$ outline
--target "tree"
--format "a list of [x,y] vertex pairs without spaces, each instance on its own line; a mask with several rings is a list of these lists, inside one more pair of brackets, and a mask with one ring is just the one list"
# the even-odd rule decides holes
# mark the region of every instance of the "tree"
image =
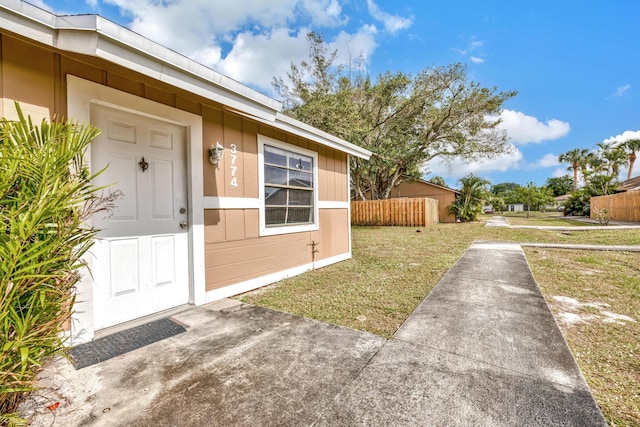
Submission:
[[500,183],[498,184],[492,185],[491,189],[491,193],[498,195],[506,193],[509,191],[513,191],[520,186],[516,183]]
[[529,182],[526,186],[520,186],[515,190],[521,202],[527,205],[527,217],[530,217],[531,210],[543,210],[546,205],[553,202],[553,197],[551,191],[544,187],[537,187],[533,182]]
[[446,159],[461,158],[470,161],[489,158],[513,150],[513,146],[508,143],[506,133],[498,127],[500,122],[497,118],[504,102],[514,96],[516,92],[497,92],[497,88],[487,88],[467,79],[466,66],[459,64],[425,69],[414,77],[400,72],[380,74],[374,82],[366,73],[345,74],[343,68],[334,66],[336,52],[328,53],[321,35],[309,32],[310,61],[291,65],[288,84],[281,78],[274,79],[274,88],[284,100],[285,114],[372,151],[373,155],[368,161],[353,157],[351,164],[352,186],[358,198],[384,199],[389,197],[391,190],[403,181],[419,178],[420,168],[433,158],[442,157]]
[[447,207],[447,213],[456,215],[462,222],[467,222],[476,221],[478,216],[482,211],[482,205],[483,201],[489,194],[486,188],[490,183],[489,180],[470,174],[458,180],[462,186],[460,191],[460,195],[455,202]]
[[630,139],[625,142],[622,146],[629,154],[628,164],[629,164],[627,179],[631,179],[632,177],[634,165],[637,158],[637,152],[640,152],[640,139]]
[[516,195],[515,191],[520,185],[516,183],[500,183],[492,186],[491,188],[491,192],[493,195],[501,197],[505,205],[510,204],[518,203],[517,195]]
[[442,186],[446,186],[446,183],[443,177],[439,176],[435,176],[433,177],[428,179],[428,182],[430,182],[436,185]]
[[500,196],[495,195],[490,193],[485,199],[485,203],[491,206],[494,212],[498,211],[503,212],[506,206],[504,199]]
[[568,151],[568,152],[559,155],[559,161],[569,163],[570,167],[573,172],[573,189],[576,190],[578,186],[578,169],[585,167],[586,161],[588,154],[588,150],[576,148]]
[[561,196],[567,194],[571,192],[573,188],[573,184],[572,179],[569,175],[565,175],[560,177],[552,177],[547,179],[544,187],[550,190],[553,197]]

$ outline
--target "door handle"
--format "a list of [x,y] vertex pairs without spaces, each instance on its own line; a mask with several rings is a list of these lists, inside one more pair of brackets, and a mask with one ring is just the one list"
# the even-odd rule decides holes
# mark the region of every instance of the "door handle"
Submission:
[[179,224],[181,229],[186,229],[188,225],[186,221],[181,221]]

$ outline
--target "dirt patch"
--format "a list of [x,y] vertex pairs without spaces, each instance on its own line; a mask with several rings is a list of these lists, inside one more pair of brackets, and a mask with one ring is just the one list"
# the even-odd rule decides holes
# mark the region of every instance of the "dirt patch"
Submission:
[[613,323],[623,325],[627,322],[635,322],[636,320],[630,316],[619,314],[605,309],[611,305],[600,302],[581,302],[576,299],[564,296],[552,296],[553,300],[558,310],[558,320],[568,326],[578,323],[586,323],[596,321],[607,323]]

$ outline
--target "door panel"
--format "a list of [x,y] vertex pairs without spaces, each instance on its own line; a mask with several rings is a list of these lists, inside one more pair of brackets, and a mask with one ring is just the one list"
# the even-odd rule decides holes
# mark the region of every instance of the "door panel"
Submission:
[[[189,294],[188,259],[188,230],[180,227],[180,221],[187,221],[186,156],[186,128],[124,111],[91,105],[91,122],[103,131],[91,146],[92,170],[99,170],[108,165],[107,169],[95,179],[96,186],[108,186],[107,192],[119,191],[123,195],[115,201],[115,206],[111,215],[97,214],[94,218],[94,226],[101,230],[92,251],[95,257],[93,264],[94,288],[94,329],[100,329],[187,303]],[[143,158],[148,165],[145,171],[140,164]]]

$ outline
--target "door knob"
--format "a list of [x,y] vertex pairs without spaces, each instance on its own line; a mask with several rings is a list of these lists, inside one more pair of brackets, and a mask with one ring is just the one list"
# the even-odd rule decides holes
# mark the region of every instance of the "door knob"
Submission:
[[188,224],[187,223],[186,221],[181,221],[179,224],[182,229],[186,229]]

